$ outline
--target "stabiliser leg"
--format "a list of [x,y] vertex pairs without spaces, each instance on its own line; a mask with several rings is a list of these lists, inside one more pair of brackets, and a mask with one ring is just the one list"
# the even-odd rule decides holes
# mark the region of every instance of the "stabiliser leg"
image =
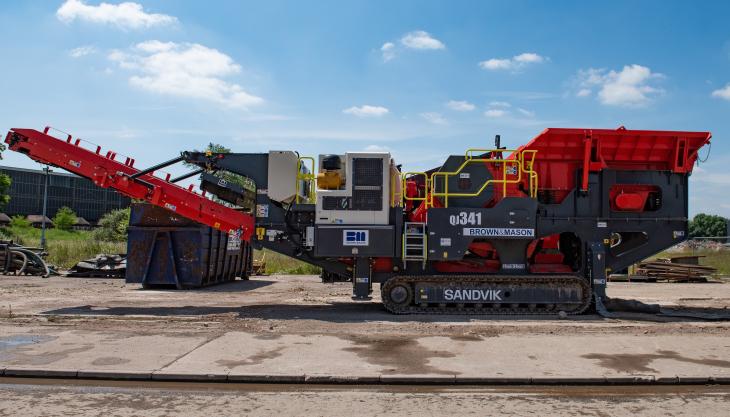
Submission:
[[355,265],[353,279],[353,294],[352,299],[358,301],[364,301],[371,300],[370,294],[372,290],[372,286],[370,262],[370,258],[359,257],[355,259]]
[[606,261],[605,246],[603,243],[595,242],[590,244],[590,267],[589,271],[592,285],[596,312],[603,317],[614,317],[614,315],[607,310],[605,304],[607,300],[606,291],[607,280],[606,271]]

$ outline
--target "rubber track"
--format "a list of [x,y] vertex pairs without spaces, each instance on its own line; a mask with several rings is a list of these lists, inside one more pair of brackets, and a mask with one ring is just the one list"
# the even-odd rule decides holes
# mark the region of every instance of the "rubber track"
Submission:
[[[555,315],[561,310],[570,315],[576,315],[585,312],[591,304],[592,291],[587,279],[574,275],[545,276],[523,275],[507,276],[503,275],[483,276],[417,276],[396,276],[383,283],[381,290],[382,302],[386,309],[395,314],[442,314],[465,315],[471,314],[478,315],[530,315],[534,316],[547,315]],[[458,304],[454,303],[443,306],[434,303],[424,307],[419,305],[400,306],[392,302],[389,297],[390,289],[397,284],[410,284],[412,297],[415,297],[414,283],[432,283],[436,285],[453,284],[466,286],[476,284],[517,285],[524,287],[534,284],[552,284],[564,287],[571,287],[580,286],[583,290],[583,296],[582,303],[569,310],[559,308],[547,309],[545,305],[538,305],[532,308],[522,305],[515,308],[503,304],[498,309],[485,302],[480,308],[473,304]]]

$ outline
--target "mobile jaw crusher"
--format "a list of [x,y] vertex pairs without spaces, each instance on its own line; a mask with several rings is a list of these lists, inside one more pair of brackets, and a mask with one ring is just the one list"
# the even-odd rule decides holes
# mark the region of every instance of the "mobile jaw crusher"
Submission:
[[[182,152],[180,156],[142,171],[134,167],[134,160],[88,146],[68,135],[61,139],[50,135],[51,130],[11,129],[5,140],[11,150],[21,152],[41,163],[57,166],[137,199],[144,200],[268,249],[323,268],[323,274],[352,280],[354,299],[369,300],[374,283],[379,283],[383,306],[393,313],[502,314],[580,314],[593,306],[600,310],[605,299],[606,274],[626,267],[686,239],[688,218],[688,179],[701,147],[710,142],[710,132],[647,131],[616,129],[546,129],[524,146],[511,150],[501,148],[498,136],[492,149],[469,149],[465,153],[448,156],[442,166],[423,172],[403,172],[388,152],[349,152],[343,155],[322,154],[316,159],[285,150],[262,153]],[[180,161],[198,166],[195,172],[175,178],[155,176],[155,172]],[[175,184],[180,181],[200,174],[202,194]],[[220,177],[219,172],[228,172],[248,178],[248,187]],[[230,204],[222,204],[205,197],[209,193]]]

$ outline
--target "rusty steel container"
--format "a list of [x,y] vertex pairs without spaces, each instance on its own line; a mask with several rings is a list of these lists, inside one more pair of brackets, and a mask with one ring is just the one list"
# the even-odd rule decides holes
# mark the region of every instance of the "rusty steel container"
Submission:
[[185,218],[165,209],[145,203],[133,203],[131,209],[128,237],[126,283],[141,283],[146,288],[150,287],[195,288],[231,281],[237,278],[248,279],[252,261],[252,249],[250,244],[236,237]]

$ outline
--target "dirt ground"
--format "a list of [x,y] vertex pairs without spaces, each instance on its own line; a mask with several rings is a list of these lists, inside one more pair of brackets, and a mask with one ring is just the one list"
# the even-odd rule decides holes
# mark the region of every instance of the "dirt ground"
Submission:
[[191,386],[187,384],[159,384],[154,387],[143,387],[136,383],[99,386],[77,383],[59,386],[57,381],[29,384],[3,384],[0,378],[0,416],[172,416],[229,415],[264,416],[281,415],[347,416],[351,415],[372,416],[392,415],[413,416],[470,415],[533,416],[726,416],[730,393],[720,387],[521,387],[517,388],[501,387],[349,387],[344,390],[340,387],[266,386]]
[[[390,357],[377,349],[392,349],[392,340],[399,339],[405,356],[411,356],[422,370],[429,359],[429,351],[414,349],[402,339],[445,335],[456,344],[499,336],[519,341],[540,336],[549,341],[556,335],[608,336],[637,336],[652,346],[662,340],[721,338],[730,335],[730,321],[658,316],[625,312],[609,319],[593,315],[542,318],[469,316],[399,316],[388,313],[380,306],[377,288],[371,302],[353,302],[350,283],[322,284],[316,276],[265,276],[198,290],[146,290],[118,279],[51,278],[0,276],[0,328],[37,334],[67,330],[94,331],[116,337],[133,336],[162,336],[166,340],[196,337],[222,342],[224,335],[237,330],[255,335],[253,340],[260,344],[295,337],[335,337],[354,341],[356,354],[364,348],[358,343],[375,338],[378,342],[370,345],[379,358],[364,358],[368,362]],[[253,415],[484,415],[495,414],[506,415],[725,416],[730,395],[727,386],[671,387],[667,386],[595,387],[479,387],[357,386],[321,387],[301,385],[238,386],[234,384],[164,385],[147,382],[117,383],[98,381],[0,379],[0,415],[95,415],[101,416],[234,414]],[[612,297],[655,303],[685,311],[730,316],[730,284],[609,283],[608,293]],[[622,355],[615,355],[607,366],[628,366],[633,359],[614,364]],[[723,359],[709,354],[707,361],[717,362]],[[663,363],[680,363],[662,356]]]
[[[151,290],[116,279],[0,276],[0,323],[22,326],[27,325],[64,326],[93,330],[128,330],[152,333],[157,331],[236,330],[270,333],[425,336],[434,335],[487,337],[505,334],[617,333],[662,335],[695,333],[712,334],[727,334],[730,325],[729,321],[710,321],[643,314],[622,314],[616,319],[605,319],[595,315],[573,316],[563,320],[557,317],[537,318],[471,316],[399,316],[390,314],[381,307],[377,287],[370,302],[355,302],[350,299],[351,287],[349,283],[322,284],[317,276],[279,275],[255,277],[199,290]],[[724,315],[730,314],[730,284],[609,283],[608,296]]]

